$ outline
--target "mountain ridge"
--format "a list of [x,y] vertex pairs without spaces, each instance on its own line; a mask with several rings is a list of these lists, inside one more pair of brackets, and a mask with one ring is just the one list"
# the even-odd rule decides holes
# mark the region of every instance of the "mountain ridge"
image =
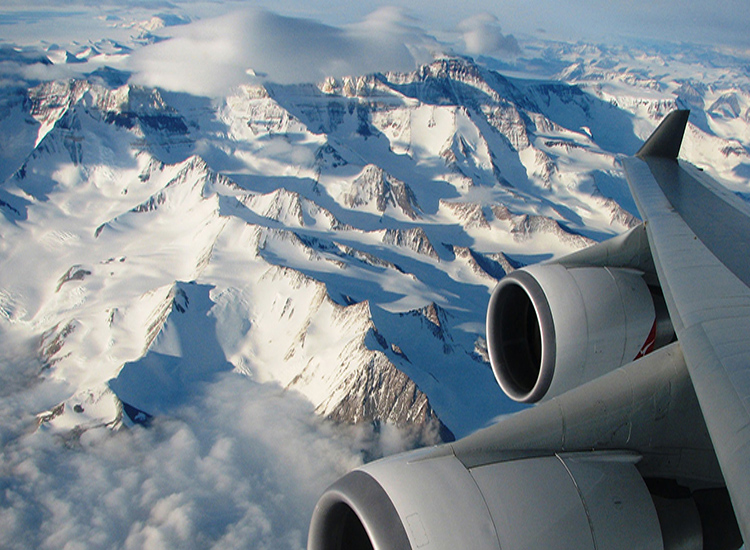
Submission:
[[[61,257],[41,260],[42,287],[14,276],[0,277],[4,324],[26,323],[40,337],[40,359],[47,372],[70,381],[72,391],[65,408],[45,423],[67,429],[78,426],[77,395],[97,395],[102,417],[85,413],[96,426],[122,417],[118,401],[150,415],[160,408],[117,393],[119,372],[132,372],[140,362],[174,378],[197,367],[188,356],[167,365],[158,344],[189,308],[176,298],[201,288],[199,313],[216,321],[215,364],[304,394],[321,414],[341,422],[391,422],[416,429],[420,445],[465,434],[514,407],[500,397],[483,351],[483,311],[490,291],[500,277],[519,266],[576,250],[636,224],[623,180],[617,173],[616,155],[637,139],[633,115],[614,105],[613,91],[591,83],[644,84],[583,63],[560,72],[578,84],[507,78],[467,58],[440,58],[414,71],[327,80],[318,85],[261,85],[240,87],[233,95],[213,102],[129,84],[120,85],[94,79],[43,83],[29,89],[22,113],[37,124],[37,140],[0,188],[3,231],[35,251],[34,236],[44,232]],[[623,94],[615,102],[653,119],[676,101],[663,96],[638,102]],[[741,117],[744,98],[727,92],[710,103],[707,116]],[[21,247],[5,239],[4,260],[22,257]],[[716,139],[697,126],[689,139]],[[253,305],[281,295],[264,311]]]

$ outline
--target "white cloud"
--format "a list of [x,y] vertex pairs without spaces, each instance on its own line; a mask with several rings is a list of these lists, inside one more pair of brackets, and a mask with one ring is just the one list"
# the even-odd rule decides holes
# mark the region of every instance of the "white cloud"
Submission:
[[497,19],[494,15],[483,13],[461,21],[459,26],[467,53],[474,55],[491,55],[495,54],[506,55],[520,54],[520,48],[515,38],[511,35],[503,35]]
[[[308,402],[273,385],[260,385],[239,374],[226,374],[217,382],[206,386],[204,395],[193,404],[178,411],[179,418],[157,420],[148,430],[138,427],[114,433],[105,428],[89,430],[78,437],[45,430],[12,437],[6,430],[0,460],[0,548],[236,548],[303,549],[313,504],[327,484],[361,461],[360,446],[369,441],[352,439],[351,430],[342,430],[316,416]],[[22,392],[15,391],[12,404],[8,396],[0,399],[3,416],[14,416]]]
[[[274,384],[260,384],[238,373],[224,373],[192,394],[191,404],[177,409],[169,418],[157,417],[149,428],[137,427],[113,432],[108,428],[95,428],[81,433],[67,432],[44,425],[36,432],[33,413],[61,400],[70,393],[64,382],[37,378],[38,366],[28,345],[6,345],[0,361],[0,504],[0,548],[11,550],[31,548],[137,549],[141,548],[299,550],[305,547],[308,524],[315,502],[327,485],[363,460],[414,447],[411,434],[392,426],[338,426],[317,416],[307,400]],[[0,343],[11,343],[1,334]]]
[[345,27],[334,27],[308,19],[287,17],[263,10],[251,9],[197,22],[175,29],[171,39],[143,48],[132,55],[132,66],[136,72],[134,80],[142,84],[203,95],[221,95],[231,88],[249,80],[248,74],[257,74],[277,83],[318,82],[328,76],[356,75],[389,70],[412,70],[418,64],[429,60],[435,42],[396,9],[387,8],[375,12],[359,23]]

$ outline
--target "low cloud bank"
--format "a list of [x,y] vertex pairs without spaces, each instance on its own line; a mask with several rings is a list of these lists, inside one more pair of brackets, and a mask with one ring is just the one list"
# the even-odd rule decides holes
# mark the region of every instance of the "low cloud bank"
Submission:
[[[95,47],[117,55],[88,55],[85,43],[72,32],[69,43],[44,52],[41,44],[31,45],[25,53],[8,47],[0,52],[0,84],[22,85],[24,80],[35,81],[81,77],[104,65],[111,65],[132,74],[131,83],[203,96],[222,97],[239,85],[265,81],[286,84],[319,82],[328,77],[358,76],[375,72],[410,71],[442,54],[460,53],[503,57],[520,54],[520,48],[514,36],[503,34],[497,18],[487,12],[446,25],[442,43],[399,7],[382,7],[355,24],[335,26],[311,19],[287,16],[259,8],[245,8],[207,18],[162,13],[143,20],[126,22],[120,18],[110,29],[100,20],[90,32],[93,38],[108,30],[114,34],[139,30],[158,41],[144,46],[142,40],[124,39],[117,42],[91,42]],[[51,26],[58,21],[53,18],[46,23]],[[46,55],[56,62],[51,65],[46,59]],[[80,20],[87,14],[83,7]],[[75,62],[66,62],[65,54]],[[120,48],[120,41],[128,48]]]
[[[385,438],[368,428],[342,428],[316,417],[309,402],[272,384],[259,384],[240,374],[228,373],[208,386],[195,403],[180,409],[176,419],[157,419],[149,429],[139,427],[113,432],[104,428],[63,435],[44,428],[35,433],[6,433],[0,459],[0,548],[205,548],[304,549],[309,518],[318,496],[332,480],[362,462],[362,456],[399,450],[408,444],[392,427]],[[31,406],[30,394],[19,389],[0,398],[0,412],[9,413],[17,406]],[[20,422],[11,425],[21,432]]]
[[392,70],[406,71],[414,69],[418,64],[430,61],[439,45],[399,10],[394,8],[384,8],[373,13],[360,23],[344,27],[334,27],[311,20],[283,16],[265,10],[249,9],[175,28],[172,38],[138,50],[132,55],[131,64],[136,73],[134,82],[201,95],[215,96],[224,94],[230,88],[252,80],[265,79],[279,83],[317,82],[329,76],[337,77]]

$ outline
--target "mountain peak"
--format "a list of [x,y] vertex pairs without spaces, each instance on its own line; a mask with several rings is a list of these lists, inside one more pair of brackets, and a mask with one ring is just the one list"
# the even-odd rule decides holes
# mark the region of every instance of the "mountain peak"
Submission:
[[440,105],[463,105],[476,106],[480,104],[490,102],[494,103],[501,102],[502,98],[494,88],[486,81],[484,70],[480,68],[471,59],[459,57],[442,57],[429,64],[420,66],[416,71],[409,73],[388,73],[386,77],[388,85],[404,95],[417,99],[427,104]]
[[420,254],[427,256],[434,259],[439,259],[439,257],[426,233],[422,227],[415,227],[408,229],[389,229],[385,230],[382,239],[384,243],[406,248]]
[[351,208],[357,208],[370,206],[383,215],[390,208],[396,210],[410,219],[414,220],[420,217],[421,211],[414,193],[408,184],[392,176],[379,167],[373,164],[368,164],[351,184],[348,191],[343,195],[344,203]]
[[449,57],[440,57],[436,59],[431,63],[423,65],[417,70],[417,74],[422,81],[430,78],[445,79],[445,78],[464,82],[474,82],[483,81],[482,71],[472,58],[466,57],[453,56]]

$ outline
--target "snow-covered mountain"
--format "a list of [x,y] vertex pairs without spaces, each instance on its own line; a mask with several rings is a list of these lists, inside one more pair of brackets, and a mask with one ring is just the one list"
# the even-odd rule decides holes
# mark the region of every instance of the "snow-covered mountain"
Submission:
[[[15,381],[13,364],[24,365],[22,381],[12,388],[45,387],[26,401],[36,429],[76,443],[103,429],[178,417],[218,386],[224,399],[245,399],[226,385],[226,372],[274,388],[339,425],[398,427],[412,446],[464,436],[516,408],[497,389],[488,361],[484,333],[484,310],[497,279],[519,266],[566,254],[634,226],[637,214],[616,160],[619,154],[632,154],[665,113],[680,105],[694,109],[682,154],[744,197],[750,197],[750,78],[728,58],[708,64],[699,52],[655,52],[550,43],[529,46],[504,77],[489,60],[442,56],[412,72],[363,75],[305,85],[248,84],[217,100],[129,84],[129,74],[107,67],[80,78],[39,82],[19,81],[0,89],[0,335],[3,377]],[[19,65],[39,62],[72,63],[103,56],[128,55],[126,46],[109,44],[76,53],[3,51],[3,57]],[[7,428],[0,443],[14,439],[24,430]]]
[[128,85],[125,77],[45,82],[16,94],[1,122],[6,135],[19,129],[17,146],[6,151],[2,206],[4,272],[0,277],[3,323],[39,339],[39,358],[46,375],[65,379],[72,388],[52,422],[62,428],[118,423],[123,403],[148,415],[167,414],[171,403],[189,398],[191,381],[203,379],[216,369],[234,369],[261,380],[273,380],[308,397],[321,414],[346,422],[378,421],[420,426],[431,433],[463,435],[512,408],[498,393],[483,353],[482,317],[490,290],[509,268],[571,251],[636,224],[615,156],[629,151],[666,111],[687,101],[698,108],[686,142],[686,155],[700,163],[710,157],[716,175],[737,185],[750,160],[741,134],[731,141],[717,131],[749,120],[747,91],[637,78],[597,50],[593,60],[571,64],[559,73],[575,83],[509,78],[464,58],[441,58],[411,73],[380,74],[299,86],[260,85],[244,87],[220,102]]

